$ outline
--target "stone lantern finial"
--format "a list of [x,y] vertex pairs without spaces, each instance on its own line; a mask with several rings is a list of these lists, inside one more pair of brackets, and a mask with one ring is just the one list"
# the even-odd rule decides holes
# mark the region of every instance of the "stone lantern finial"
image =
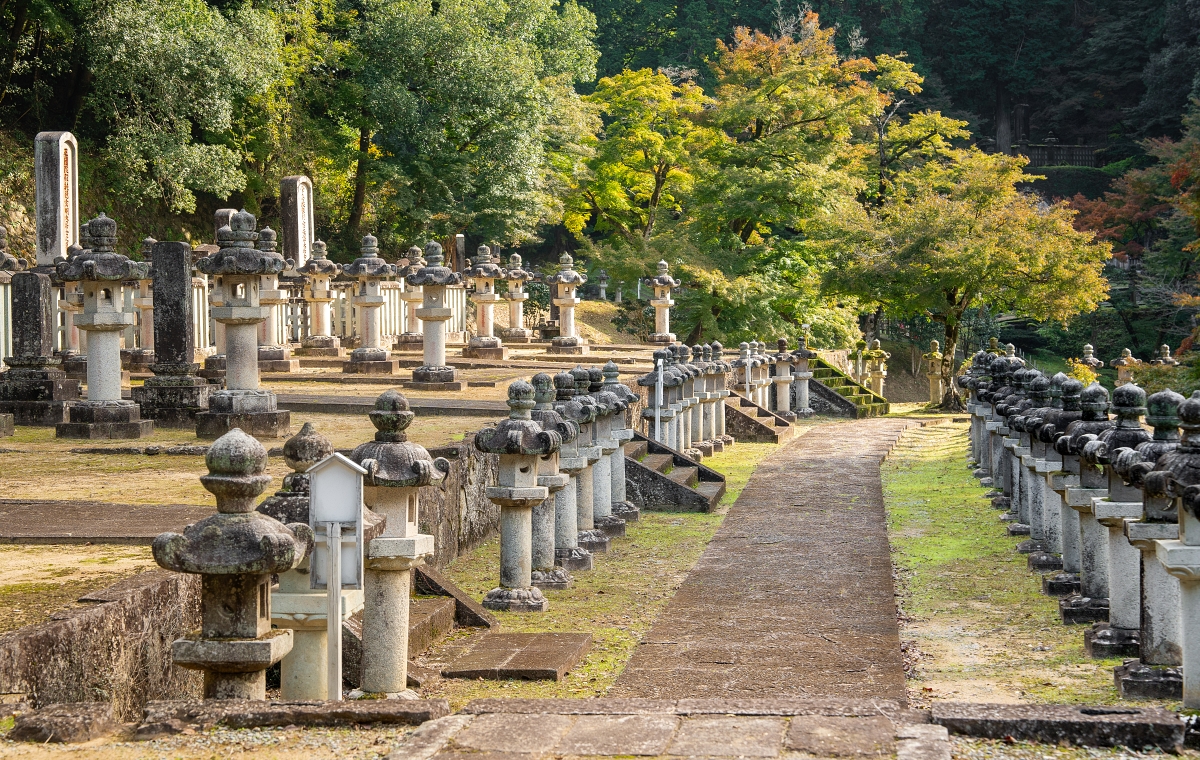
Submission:
[[1150,363],[1151,365],[1164,366],[1175,366],[1179,363],[1172,355],[1169,345],[1164,344],[1159,347],[1157,355]]

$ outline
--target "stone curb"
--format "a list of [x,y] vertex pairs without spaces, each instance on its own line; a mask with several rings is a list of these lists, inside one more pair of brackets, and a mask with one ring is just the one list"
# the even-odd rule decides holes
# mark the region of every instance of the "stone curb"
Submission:
[[933,723],[946,727],[950,732],[980,738],[1007,739],[1052,744],[1067,742],[1078,746],[1142,748],[1152,746],[1173,753],[1184,741],[1185,724],[1177,714],[1157,707],[1134,708],[1130,707],[956,703],[939,703],[932,706]]

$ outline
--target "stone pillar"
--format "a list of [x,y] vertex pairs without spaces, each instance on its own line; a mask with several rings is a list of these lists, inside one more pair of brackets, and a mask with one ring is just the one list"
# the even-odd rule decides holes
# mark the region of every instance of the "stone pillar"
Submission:
[[715,402],[714,393],[715,388],[711,358],[711,347],[701,344],[697,344],[691,347],[699,373],[696,380],[697,396],[699,400],[699,421],[698,436],[700,443],[698,447],[707,456],[714,453],[713,440],[714,435],[713,414]]
[[[531,549],[532,567],[531,584],[542,589],[568,589],[572,580],[568,570],[557,563],[557,539],[558,495],[570,485],[569,475],[560,469],[561,449],[539,457],[537,484],[548,489],[549,497],[533,508],[531,515],[532,524]],[[539,373],[532,378],[535,405],[530,416],[544,430],[558,432],[564,447],[567,441],[572,441],[578,436],[579,426],[564,419],[555,408],[556,389],[553,378],[545,373]]]
[[436,550],[433,536],[419,533],[419,488],[442,479],[450,467],[444,459],[432,459],[424,447],[407,441],[406,431],[414,417],[406,398],[395,390],[388,390],[378,398],[370,417],[377,430],[374,441],[359,445],[349,457],[368,471],[364,481],[364,502],[375,512],[387,518],[383,535],[369,542],[365,559],[363,633],[362,691],[392,696],[407,689],[407,672],[411,568],[421,563]]
[[482,602],[486,609],[526,612],[545,612],[549,605],[540,590],[532,585],[532,509],[548,497],[548,488],[537,485],[538,458],[556,452],[562,443],[558,432],[545,430],[529,415],[534,405],[533,386],[519,379],[511,383],[508,390],[509,417],[494,427],[485,428],[475,434],[475,445],[480,451],[499,455],[497,486],[487,487],[486,496],[501,508],[501,561],[500,586],[488,592]]
[[399,276],[404,282],[404,289],[400,295],[405,307],[405,331],[395,339],[398,350],[408,350],[413,351],[421,349],[423,345],[423,338],[421,326],[417,313],[423,301],[422,287],[409,283],[409,276],[415,274],[427,265],[419,246],[411,246],[407,253],[408,264],[399,270]]
[[[12,415],[16,425],[46,426],[61,424],[68,418],[68,408],[79,399],[80,382],[67,378],[61,367],[62,359],[54,354],[54,332],[52,302],[54,290],[49,274],[16,270],[11,279],[12,348],[14,355],[3,359],[9,370],[0,374],[0,414]],[[17,267],[10,260],[5,266]]]
[[303,294],[311,309],[311,320],[309,334],[302,340],[302,348],[297,352],[307,356],[328,357],[340,357],[344,355],[339,338],[333,335],[331,305],[335,298],[331,284],[333,279],[342,273],[342,267],[327,258],[327,247],[323,241],[317,240],[312,245],[310,259],[302,266],[297,268],[298,272],[306,277]]
[[929,383],[929,405],[941,405],[945,393],[941,371],[942,367],[943,357],[940,351],[940,342],[932,339],[929,353],[923,355],[928,367],[927,376]]
[[587,458],[579,452],[579,448],[582,426],[594,421],[595,406],[586,406],[575,400],[575,379],[571,372],[564,370],[553,377],[556,394],[555,411],[575,428],[575,435],[569,439],[564,439],[559,454],[558,466],[560,471],[566,473],[569,479],[568,485],[554,494],[555,524],[555,564],[569,571],[587,571],[593,569],[593,554],[579,544],[579,516],[577,506],[577,482],[579,474],[587,468]]
[[[137,320],[138,330],[138,347],[130,351],[129,365],[132,371],[147,372],[155,360],[155,334],[153,314],[153,302],[152,285],[153,269],[152,264],[148,269],[149,278],[137,280],[136,294],[132,303],[138,314]],[[156,242],[154,238],[148,237],[142,240],[141,256],[143,262],[151,262],[153,247]]]
[[[647,437],[657,443],[666,444],[669,419],[674,414],[668,409],[666,364],[669,353],[665,350],[660,349],[653,352],[654,369],[648,374],[637,378],[638,385],[647,388],[647,403],[641,414]],[[661,372],[663,382],[662,399],[658,398],[657,386],[660,374],[659,365],[661,360],[663,368]],[[655,429],[656,409],[658,417],[658,433]]]
[[884,386],[886,375],[886,360],[890,357],[890,353],[882,350],[879,340],[872,340],[867,356],[869,361],[870,382],[869,386],[872,392],[881,397],[884,397]]
[[397,268],[380,257],[376,237],[367,234],[362,241],[360,257],[343,269],[343,274],[356,279],[354,302],[362,314],[363,333],[361,337],[360,347],[351,352],[349,361],[343,363],[343,372],[357,374],[380,374],[389,375],[398,373],[398,361],[390,358],[390,352],[383,344],[381,326],[381,308],[386,301],[381,288],[382,281],[396,276]]
[[[291,372],[299,369],[299,361],[291,358],[288,342],[279,340],[281,328],[281,315],[289,300],[288,291],[279,289],[278,274],[263,274],[260,279],[259,301],[265,311],[265,318],[260,326],[258,352],[259,372]],[[259,232],[256,249],[268,255],[277,255],[277,234],[267,226]]]
[[205,457],[210,474],[201,478],[202,485],[216,496],[218,513],[185,528],[182,534],[164,533],[155,538],[152,547],[154,559],[163,569],[201,575],[201,629],[172,643],[172,661],[179,667],[204,671],[204,699],[265,700],[265,670],[290,652],[294,643],[291,630],[271,628],[271,574],[284,573],[299,566],[312,551],[315,536],[306,524],[285,524],[255,511],[254,499],[272,480],[265,472],[267,453],[260,443],[236,428],[213,443]]
[[278,274],[286,266],[283,258],[277,252],[256,250],[255,217],[244,210],[231,217],[230,224],[220,230],[218,237],[221,247],[217,252],[196,262],[197,269],[206,274],[221,276],[224,305],[211,311],[214,320],[226,326],[226,388],[210,395],[208,411],[197,414],[197,437],[215,439],[236,427],[251,435],[270,438],[290,436],[290,412],[278,410],[276,394],[260,387],[258,363],[258,326],[267,316],[259,301],[260,277],[268,273]]
[[80,225],[78,195],[78,143],[70,132],[39,132],[35,138],[36,225],[37,242],[36,266],[47,274],[58,262],[67,259],[69,247],[80,242]]
[[601,413],[594,424],[596,444],[601,448],[601,455],[595,465],[593,476],[593,521],[596,528],[611,537],[625,536],[625,520],[613,514],[612,475],[612,458],[621,448],[622,444],[613,433],[614,426],[620,428],[626,405],[623,399],[605,389],[603,371],[597,367],[591,367],[589,371],[589,391]]
[[524,327],[524,303],[528,298],[528,294],[525,290],[525,283],[533,279],[534,275],[522,268],[522,259],[520,255],[514,253],[509,258],[509,265],[505,274],[508,290],[506,297],[509,309],[509,327],[501,331],[501,335],[508,343],[529,343],[532,339],[532,331]]
[[508,351],[494,334],[494,307],[502,298],[496,293],[495,280],[504,278],[506,274],[493,257],[489,246],[481,245],[477,250],[477,255],[472,266],[465,275],[474,282],[475,292],[472,298],[476,304],[476,315],[477,333],[463,350],[464,358],[503,360],[508,359]]
[[424,247],[427,265],[407,277],[407,284],[423,288],[423,306],[416,311],[417,318],[421,320],[423,337],[424,365],[414,370],[412,376],[414,388],[429,390],[462,390],[465,385],[457,380],[457,373],[455,369],[446,365],[446,323],[452,316],[451,309],[446,305],[445,294],[447,286],[461,284],[462,276],[443,265],[443,249],[439,243],[431,241]]
[[611,514],[627,522],[639,520],[640,510],[627,499],[624,445],[633,439],[634,431],[627,425],[627,411],[632,403],[638,399],[637,394],[619,381],[619,369],[614,361],[608,360],[602,370],[605,391],[612,394],[622,404],[620,412],[614,415],[610,424],[609,436],[616,441],[617,447],[610,455],[611,485]]
[[657,265],[657,273],[654,277],[646,279],[646,284],[653,288],[654,294],[650,302],[655,310],[655,332],[648,337],[648,342],[652,344],[669,345],[675,342],[676,336],[670,332],[670,307],[674,305],[671,295],[671,290],[682,284],[669,275],[669,266],[665,260],[660,260]]
[[133,324],[134,316],[124,311],[124,280],[148,279],[149,264],[133,261],[114,251],[117,235],[117,223],[103,214],[89,222],[89,232],[95,247],[57,265],[60,280],[82,282],[84,291],[84,311],[76,325],[89,333],[89,359],[87,363],[87,401],[71,405],[69,421],[56,425],[56,437],[94,439],[137,438],[153,434],[153,420],[142,420],[138,404],[121,399],[121,380],[120,331]]
[[581,301],[577,296],[577,288],[587,282],[587,275],[574,271],[573,266],[573,258],[565,251],[560,257],[560,271],[546,280],[552,291],[552,303],[559,308],[559,335],[552,339],[548,353],[586,355],[589,350],[586,340],[577,335],[574,320],[574,308]]
[[141,386],[132,388],[132,398],[140,407],[142,416],[154,421],[155,425],[171,428],[194,428],[198,414],[208,408],[212,385],[196,375],[199,366],[194,362],[195,350],[190,245],[178,242],[154,243],[152,251],[154,319],[158,339],[155,349],[156,362],[149,367],[155,374]]
[[283,227],[284,258],[293,261],[293,266],[298,270],[304,269],[314,255],[318,255],[314,243],[315,230],[312,180],[302,175],[283,177],[280,183],[280,204]]
[[798,347],[792,354],[793,358],[796,393],[796,416],[801,417],[808,417],[814,413],[809,400],[809,381],[813,378],[813,373],[810,368],[810,363],[817,358],[817,354],[807,347],[807,325],[803,325]]
[[576,449],[587,464],[576,477],[576,494],[578,538],[580,546],[594,553],[607,552],[610,542],[609,536],[595,525],[595,468],[602,455],[602,449],[597,440],[597,421],[604,412],[589,394],[590,384],[590,373],[580,365],[570,372],[575,380],[575,400],[585,408],[587,421],[581,425]]
[[1135,369],[1142,366],[1143,362],[1133,357],[1130,350],[1127,348],[1122,350],[1121,356],[1117,359],[1110,361],[1110,366],[1116,368],[1118,373],[1116,385],[1119,386],[1132,382],[1132,376]]
[[[1049,595],[1060,596],[1075,593],[1079,590],[1079,575],[1081,567],[1081,535],[1078,514],[1066,502],[1066,479],[1063,455],[1054,448],[1054,441],[1072,422],[1081,418],[1080,397],[1083,385],[1060,372],[1050,379],[1050,404],[1030,425],[1032,443],[1037,460],[1036,471],[1042,478],[1043,497],[1049,509],[1056,510],[1060,535],[1062,572],[1043,578],[1043,590]],[[976,372],[975,379],[980,379],[992,360],[989,354],[979,352],[972,365]],[[972,399],[976,392],[972,389]]]
[[793,421],[797,416],[791,409],[792,364],[793,358],[787,349],[787,340],[781,337],[777,342],[778,352],[775,357],[775,372],[772,379],[774,384],[774,406],[773,411],[780,416]]

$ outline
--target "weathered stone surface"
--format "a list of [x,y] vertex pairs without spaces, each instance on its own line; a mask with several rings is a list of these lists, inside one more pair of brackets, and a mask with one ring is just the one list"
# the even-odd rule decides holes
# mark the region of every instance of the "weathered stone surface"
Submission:
[[55,425],[66,421],[70,404],[79,399],[80,384],[78,380],[69,380],[60,368],[61,360],[54,356],[53,310],[54,290],[49,275],[33,272],[17,272],[11,278],[12,336],[13,356],[3,359],[10,369],[0,375],[0,413],[13,414],[15,424],[43,426]]
[[119,725],[114,717],[112,704],[105,702],[85,702],[65,704],[51,704],[37,710],[17,715],[13,728],[6,737],[9,741],[29,741],[41,743],[55,742],[70,743],[86,742],[112,733]]
[[498,627],[499,623],[493,615],[472,597],[435,569],[427,565],[419,565],[413,568],[414,578],[414,589],[417,594],[435,595],[452,597],[455,602],[455,621],[460,626],[472,626],[490,628]]
[[15,418],[13,414],[9,413],[0,413],[0,437],[5,437],[14,435],[15,431]]
[[464,678],[550,680],[560,680],[590,649],[592,639],[590,634],[513,633],[509,634],[492,633],[482,637],[472,650],[453,661],[442,673],[446,678]]
[[579,717],[557,746],[556,752],[566,755],[617,755],[654,756],[663,754],[680,722],[678,717],[670,715],[587,715]]
[[574,723],[573,718],[559,715],[480,715],[453,737],[454,746],[479,751],[495,751],[548,752],[554,748]]
[[445,700],[416,700],[390,699],[313,702],[253,701],[232,700],[178,701],[151,702],[146,708],[137,732],[138,739],[147,739],[166,734],[178,733],[186,728],[202,729],[218,725],[232,728],[280,727],[289,725],[315,727],[391,724],[396,725],[415,725],[449,716],[449,703]]
[[821,757],[858,757],[891,756],[895,750],[895,725],[892,720],[881,715],[865,717],[819,716],[798,716],[791,721],[785,742],[787,749],[803,752]]
[[1030,705],[957,703],[935,703],[932,710],[934,723],[944,726],[953,733],[986,738],[1006,738],[1050,744],[1068,743],[1083,746],[1105,747],[1120,746],[1139,749],[1150,745],[1169,751],[1175,751],[1183,741],[1184,725],[1177,714],[1155,707],[1091,707],[1071,705]]
[[666,750],[667,755],[702,756],[773,757],[779,755],[779,748],[784,729],[784,720],[777,718],[720,716],[716,717],[703,717],[684,720],[679,726]]
[[388,756],[388,760],[426,760],[438,753],[452,737],[473,722],[474,716],[459,714],[437,719],[423,724],[403,739]]

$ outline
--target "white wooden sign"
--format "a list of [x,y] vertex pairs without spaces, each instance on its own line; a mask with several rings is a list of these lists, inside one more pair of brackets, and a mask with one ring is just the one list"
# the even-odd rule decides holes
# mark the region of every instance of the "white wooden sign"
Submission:
[[310,500],[309,523],[317,539],[310,573],[312,588],[327,588],[329,558],[328,525],[334,523],[340,525],[340,571],[342,588],[361,589],[363,576],[363,477],[367,471],[343,455],[334,453],[308,470],[310,478]]

